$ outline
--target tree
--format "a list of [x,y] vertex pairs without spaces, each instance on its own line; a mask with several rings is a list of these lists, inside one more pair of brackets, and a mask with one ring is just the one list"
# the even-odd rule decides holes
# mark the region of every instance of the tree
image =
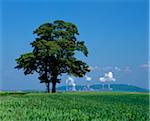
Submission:
[[75,57],[76,52],[79,51],[83,53],[86,57],[88,55],[88,51],[86,45],[85,47],[84,41],[78,41],[76,37],[78,35],[79,35],[77,27],[74,24],[60,20],[57,20],[52,23],[46,23],[40,26],[33,33],[37,35],[35,39],[31,44],[33,48],[32,52],[21,55],[20,57],[16,59],[17,64],[15,68],[19,69],[23,69],[25,75],[29,74],[33,74],[35,72],[39,73],[39,77],[38,78],[40,81],[40,83],[45,83],[47,88],[47,91],[50,92],[49,85],[50,87],[50,83],[52,83],[52,93],[56,93],[56,83],[60,83],[60,79],[57,77],[60,77],[63,73],[67,73],[68,75],[72,75],[76,77],[82,77],[86,74],[85,73],[90,71],[88,65],[84,62],[80,60]]

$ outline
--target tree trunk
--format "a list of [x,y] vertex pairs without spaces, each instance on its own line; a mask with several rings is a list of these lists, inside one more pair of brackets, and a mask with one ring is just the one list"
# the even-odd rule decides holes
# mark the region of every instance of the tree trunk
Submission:
[[55,93],[56,91],[56,81],[53,81],[52,84],[52,93]]
[[47,85],[47,93],[50,93],[50,82],[48,82]]

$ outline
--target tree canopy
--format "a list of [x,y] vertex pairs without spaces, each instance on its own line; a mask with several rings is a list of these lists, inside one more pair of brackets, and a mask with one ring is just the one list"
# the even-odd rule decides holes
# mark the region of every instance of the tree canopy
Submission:
[[86,56],[88,56],[88,50],[86,46],[85,45],[84,41],[78,41],[76,36],[80,35],[77,28],[74,24],[60,20],[57,20],[52,23],[47,23],[43,24],[36,29],[33,33],[37,35],[35,39],[31,44],[33,49],[33,51],[22,55],[18,58],[16,60],[17,64],[15,68],[19,69],[23,69],[25,75],[29,74],[33,74],[35,72],[39,73],[39,77],[38,77],[41,82],[41,83],[45,83],[47,87],[47,91],[49,92],[49,83],[52,83],[52,92],[55,93],[56,91],[56,83],[60,83],[60,79],[58,79],[58,76],[60,76],[64,73],[75,76],[76,77],[82,77],[87,73],[85,72],[90,72],[89,67],[86,63],[79,59],[75,57],[76,51],[80,51],[81,52]]

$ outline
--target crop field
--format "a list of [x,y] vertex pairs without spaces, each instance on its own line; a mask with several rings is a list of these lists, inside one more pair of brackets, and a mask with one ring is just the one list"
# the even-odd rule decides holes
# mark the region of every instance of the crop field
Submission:
[[58,93],[54,94],[40,93],[0,93],[0,121],[148,121],[150,120],[149,115],[150,115],[149,100],[149,94],[147,93],[136,93],[102,92],[69,92],[67,93]]

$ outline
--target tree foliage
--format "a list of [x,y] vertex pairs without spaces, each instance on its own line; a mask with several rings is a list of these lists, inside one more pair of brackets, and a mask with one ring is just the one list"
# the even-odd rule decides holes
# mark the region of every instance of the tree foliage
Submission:
[[84,41],[78,41],[76,37],[78,35],[79,35],[77,27],[73,24],[69,22],[65,22],[61,20],[57,20],[52,23],[47,23],[43,24],[36,29],[33,33],[37,35],[35,39],[31,44],[33,48],[32,52],[21,55],[20,57],[16,59],[17,65],[15,68],[19,69],[23,69],[25,75],[29,74],[33,74],[35,72],[39,73],[39,77],[38,78],[40,79],[41,83],[46,83],[49,93],[49,83],[52,82],[52,92],[56,92],[55,87],[57,82],[60,82],[60,79],[58,79],[58,76],[60,76],[64,73],[78,77],[82,77],[84,76],[86,72],[90,71],[88,65],[84,62],[75,57],[76,51],[80,51],[81,52],[86,56],[88,55],[88,50],[86,46],[85,45]]

